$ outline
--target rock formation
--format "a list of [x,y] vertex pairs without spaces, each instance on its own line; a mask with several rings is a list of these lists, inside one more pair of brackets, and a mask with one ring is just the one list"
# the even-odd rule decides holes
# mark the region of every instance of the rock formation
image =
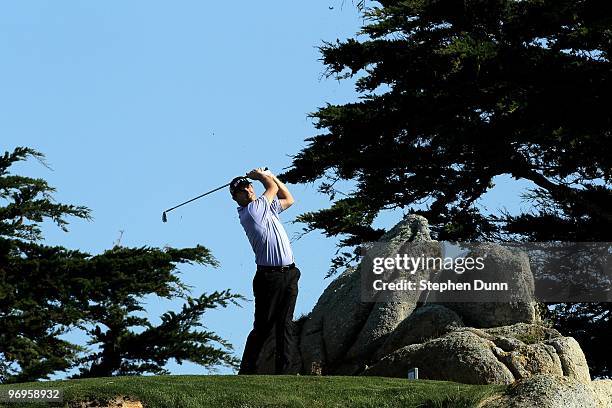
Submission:
[[[578,343],[541,323],[533,295],[534,282],[526,255],[510,251],[495,244],[488,244],[486,261],[493,279],[509,281],[520,297],[506,302],[487,302],[451,301],[443,296],[433,296],[425,291],[413,291],[407,294],[378,301],[364,301],[361,268],[372,267],[363,263],[342,273],[326,288],[310,314],[299,322],[299,373],[318,375],[366,375],[406,377],[409,369],[417,367],[421,379],[444,380],[475,384],[515,384],[525,390],[543,388],[553,381],[559,390],[575,390],[577,398],[609,398],[610,384],[591,381],[585,357]],[[409,214],[384,236],[372,250],[383,257],[402,250],[436,254],[436,242],[431,239],[426,218]],[[260,373],[270,373],[274,342],[270,341],[260,357]],[[420,269],[415,276],[433,280],[440,279],[439,271]],[[499,398],[488,402],[490,407],[502,406]],[[455,279],[470,280],[467,273]]]
[[586,384],[571,378],[545,374],[539,374],[518,382],[511,387],[507,393],[493,396],[480,404],[480,408],[531,408],[535,407],[542,408],[612,408],[612,380],[598,380]]

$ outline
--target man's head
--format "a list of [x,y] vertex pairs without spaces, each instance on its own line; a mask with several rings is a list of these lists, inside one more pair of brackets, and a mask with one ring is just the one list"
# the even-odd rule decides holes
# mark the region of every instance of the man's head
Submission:
[[241,206],[246,206],[251,202],[257,199],[253,186],[250,180],[243,176],[241,176],[233,179],[230,183],[229,187],[230,193],[233,199]]

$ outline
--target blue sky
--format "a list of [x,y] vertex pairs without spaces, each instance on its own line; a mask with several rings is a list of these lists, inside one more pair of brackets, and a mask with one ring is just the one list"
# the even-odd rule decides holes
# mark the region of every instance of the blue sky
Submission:
[[[94,221],[73,220],[67,234],[48,224],[44,228],[47,243],[98,253],[113,246],[121,234],[121,245],[186,247],[201,244],[211,249],[221,268],[181,267],[182,278],[193,287],[194,295],[229,288],[250,298],[255,259],[237,218],[235,205],[224,190],[169,213],[169,223],[161,223],[161,211],[209,190],[254,167],[265,166],[279,173],[305,144],[303,140],[316,132],[307,114],[328,103],[343,103],[357,98],[351,81],[326,80],[317,47],[324,42],[353,36],[363,22],[350,2],[333,0],[324,2],[203,2],[199,1],[9,2],[0,3],[0,129],[0,152],[27,145],[45,154],[52,171],[33,160],[13,167],[13,172],[44,179],[57,188],[56,200],[90,207]],[[313,232],[292,243],[302,274],[295,316],[310,312],[328,281],[324,279],[337,241]],[[239,357],[252,324],[253,302],[208,313],[203,323],[233,344]],[[290,223],[298,214],[330,205],[326,197],[317,193],[315,184],[290,186],[297,203],[282,216],[290,237],[300,232],[302,225]],[[483,202],[491,211],[503,206],[515,212],[520,206],[519,190],[526,185],[502,176]],[[147,299],[148,316],[156,323],[162,311],[179,308],[180,303]],[[171,363],[168,367],[175,374],[202,374],[208,371],[195,365]],[[379,216],[376,224],[388,227],[398,220],[398,213]],[[81,342],[79,332],[68,337]]]

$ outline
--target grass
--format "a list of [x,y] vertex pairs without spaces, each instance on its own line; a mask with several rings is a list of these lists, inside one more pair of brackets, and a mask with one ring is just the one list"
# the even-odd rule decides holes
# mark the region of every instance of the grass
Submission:
[[141,401],[146,408],[176,408],[235,407],[244,408],[267,407],[368,407],[376,408],[395,407],[435,408],[450,407],[475,407],[480,401],[494,393],[503,392],[506,387],[491,385],[468,385],[449,382],[375,377],[360,377],[274,376],[190,376],[173,376],[119,377],[0,385],[0,393],[8,389],[47,388],[58,388],[64,390],[64,403],[10,403],[0,403],[4,407],[80,407],[79,401],[107,401],[119,396],[125,396]]

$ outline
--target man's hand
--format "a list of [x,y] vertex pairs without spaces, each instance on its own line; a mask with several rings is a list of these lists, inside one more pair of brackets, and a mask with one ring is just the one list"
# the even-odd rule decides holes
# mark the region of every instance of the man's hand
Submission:
[[294,203],[294,199],[292,195],[289,191],[285,184],[281,181],[271,172],[268,170],[263,173],[268,174],[273,180],[276,184],[278,188],[277,196],[283,210],[289,208]]
[[245,175],[252,180],[257,180],[261,181],[264,186],[265,190],[266,190],[263,195],[267,198],[268,202],[272,202],[274,198],[277,194],[279,190],[279,188],[271,175],[265,174],[268,172],[263,168],[257,168],[252,170]]
[[[246,174],[247,177],[253,180],[261,180],[266,176],[270,176],[271,174],[270,172],[261,167],[260,168],[256,168],[250,171]],[[265,173],[267,172],[268,174]]]

